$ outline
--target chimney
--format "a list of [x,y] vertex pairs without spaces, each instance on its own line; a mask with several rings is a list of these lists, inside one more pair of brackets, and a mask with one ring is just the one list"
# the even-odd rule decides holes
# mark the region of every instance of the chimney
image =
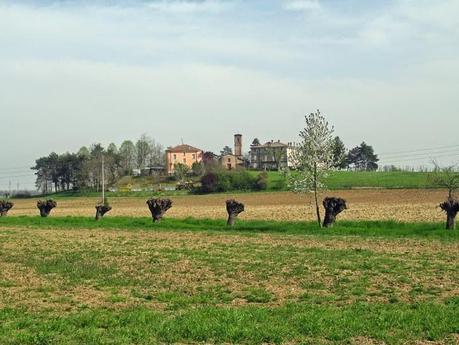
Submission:
[[240,134],[235,134],[234,137],[234,155],[237,157],[242,157],[242,135]]

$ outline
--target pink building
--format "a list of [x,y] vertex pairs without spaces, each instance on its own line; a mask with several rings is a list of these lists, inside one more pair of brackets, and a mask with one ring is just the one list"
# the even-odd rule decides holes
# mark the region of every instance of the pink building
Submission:
[[192,165],[196,162],[201,163],[203,155],[203,150],[191,146],[189,145],[183,144],[175,147],[171,147],[166,150],[166,162],[167,170],[168,174],[173,174],[174,172],[175,165],[179,163],[183,164],[187,166],[191,169]]

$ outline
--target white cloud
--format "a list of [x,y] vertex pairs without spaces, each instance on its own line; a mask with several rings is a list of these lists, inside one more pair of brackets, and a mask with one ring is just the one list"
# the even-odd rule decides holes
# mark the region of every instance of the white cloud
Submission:
[[177,13],[185,13],[208,12],[214,12],[212,13],[220,12],[228,8],[231,4],[230,2],[221,0],[205,0],[201,1],[181,0],[159,0],[147,4],[150,9],[166,12]]
[[295,11],[316,10],[321,8],[319,1],[320,0],[286,0],[288,1],[284,1],[283,6],[284,9],[294,11]]

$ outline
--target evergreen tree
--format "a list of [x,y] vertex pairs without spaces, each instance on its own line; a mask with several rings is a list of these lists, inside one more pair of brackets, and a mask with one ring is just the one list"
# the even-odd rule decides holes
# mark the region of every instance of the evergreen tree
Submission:
[[377,163],[379,160],[378,156],[374,152],[373,146],[367,145],[364,141],[360,145],[355,147],[349,151],[347,158],[348,164],[356,170],[373,171],[378,169],[378,165]]
[[333,140],[332,148],[333,152],[333,162],[332,164],[333,168],[339,169],[343,169],[347,167],[347,160],[346,149],[344,144],[338,135]]

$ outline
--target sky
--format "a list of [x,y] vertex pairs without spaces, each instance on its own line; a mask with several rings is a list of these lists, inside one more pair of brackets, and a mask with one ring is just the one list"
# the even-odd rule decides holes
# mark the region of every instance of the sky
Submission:
[[428,166],[433,158],[445,165],[459,162],[459,0],[208,0],[196,1],[156,0],[18,1],[0,0],[0,124],[3,149],[0,162],[0,188],[32,187],[34,179],[30,169],[36,158],[55,152],[60,153],[77,151],[82,145],[120,143],[126,139],[136,140],[144,132],[166,147],[184,143],[218,153],[224,145],[232,146],[234,133],[243,134],[245,152],[253,139],[295,141],[304,124],[304,115],[320,109],[349,148],[364,141],[372,145],[384,164]]

